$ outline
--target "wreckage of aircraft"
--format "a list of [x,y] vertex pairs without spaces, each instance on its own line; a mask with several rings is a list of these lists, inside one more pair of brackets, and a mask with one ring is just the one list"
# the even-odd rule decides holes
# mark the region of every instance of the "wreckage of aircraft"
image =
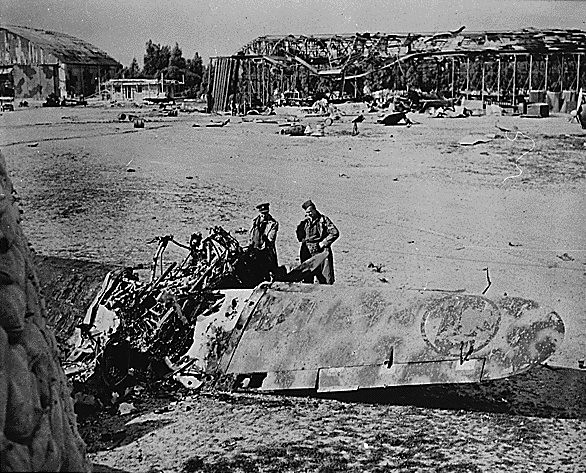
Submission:
[[305,390],[319,393],[351,391],[394,386],[482,382],[516,375],[545,362],[564,341],[565,325],[557,313],[531,300],[517,297],[505,297],[493,300],[484,296],[450,291],[421,293],[365,287],[314,285],[296,282],[304,272],[312,269],[310,262],[289,272],[279,281],[266,281],[247,288],[254,279],[254,258],[228,233],[217,226],[206,239],[196,234],[189,245],[190,253],[181,264],[172,264],[156,275],[165,246],[174,239],[170,236],[160,239],[149,278],[142,281],[132,269],[122,269],[109,273],[86,315],[69,342],[73,348],[65,365],[66,373],[82,380],[96,374],[113,390],[126,385],[143,369],[180,382],[186,387],[196,389],[207,383],[229,390],[250,390],[266,392]]

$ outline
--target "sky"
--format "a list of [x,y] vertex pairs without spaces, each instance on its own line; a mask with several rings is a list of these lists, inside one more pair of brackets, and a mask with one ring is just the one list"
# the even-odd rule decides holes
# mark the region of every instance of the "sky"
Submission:
[[573,28],[586,30],[586,0],[131,0],[0,0],[0,24],[25,26],[67,33],[89,42],[106,52],[127,67],[135,56],[141,65],[146,43],[149,39],[158,44],[173,46],[177,41],[185,58],[192,58],[197,51],[207,62],[210,55],[226,55],[235,53],[244,45],[259,36],[265,35],[354,33],[359,32],[381,33],[412,32],[431,32],[453,30],[463,26],[469,31],[522,29],[527,27],[544,28]]

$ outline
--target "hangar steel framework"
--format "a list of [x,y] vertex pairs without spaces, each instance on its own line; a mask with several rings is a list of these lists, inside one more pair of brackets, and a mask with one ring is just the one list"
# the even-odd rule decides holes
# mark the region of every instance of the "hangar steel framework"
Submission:
[[559,111],[563,105],[571,107],[581,86],[586,83],[586,32],[579,30],[541,30],[466,32],[464,27],[453,31],[429,33],[364,34],[261,36],[245,45],[233,56],[212,56],[208,70],[214,111],[229,110],[237,105],[247,109],[267,106],[284,97],[291,101],[305,103],[326,94],[333,100],[359,99],[373,90],[382,88],[398,91],[417,89],[447,97],[464,96],[512,106],[523,100],[532,102],[550,100],[553,109]]

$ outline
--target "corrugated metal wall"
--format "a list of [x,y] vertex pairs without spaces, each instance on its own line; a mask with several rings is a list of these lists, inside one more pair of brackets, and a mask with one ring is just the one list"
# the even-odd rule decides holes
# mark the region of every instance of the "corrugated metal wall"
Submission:
[[228,111],[230,108],[230,95],[234,93],[236,89],[239,71],[239,60],[231,57],[217,57],[211,59],[210,65],[210,69],[213,103],[211,111]]

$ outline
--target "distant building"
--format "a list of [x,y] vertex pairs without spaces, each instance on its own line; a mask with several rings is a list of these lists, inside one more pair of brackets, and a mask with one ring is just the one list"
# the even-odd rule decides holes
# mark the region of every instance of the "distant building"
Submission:
[[122,67],[120,63],[91,44],[67,34],[19,26],[0,26],[0,96],[21,99],[43,100],[52,93],[59,97],[90,96],[97,92],[101,83],[111,78]]
[[136,78],[127,78],[125,79],[112,79],[103,84],[102,89],[102,98],[108,100],[140,102],[150,99],[158,100],[167,97],[173,98],[178,89],[176,88],[183,86],[183,83],[175,80]]

